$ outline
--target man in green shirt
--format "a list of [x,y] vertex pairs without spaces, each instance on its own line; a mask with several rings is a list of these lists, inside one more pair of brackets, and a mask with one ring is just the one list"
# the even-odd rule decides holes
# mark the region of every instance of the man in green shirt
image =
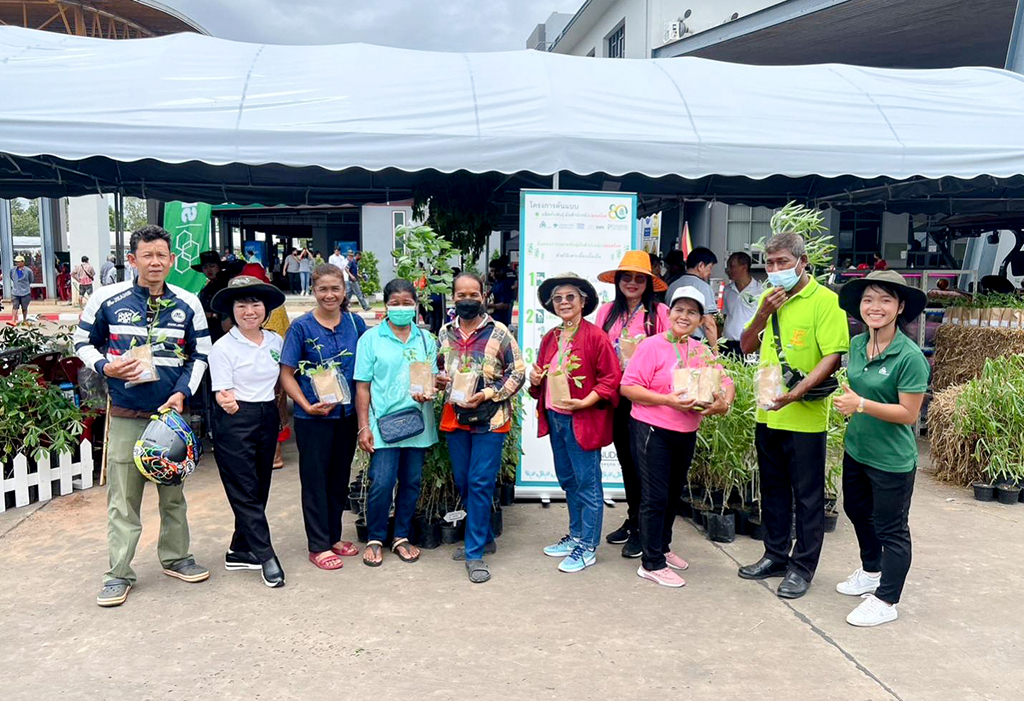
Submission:
[[[802,237],[794,233],[784,233],[773,236],[764,247],[769,289],[762,295],[758,310],[741,335],[741,349],[746,355],[760,350],[761,366],[781,365],[777,348],[781,345],[783,360],[803,378],[792,378],[772,405],[758,408],[755,441],[758,456],[765,554],[758,562],[739,568],[740,578],[755,579],[785,576],[776,593],[783,598],[799,598],[806,593],[818,563],[824,535],[824,496],[827,423],[830,409],[830,399],[808,399],[807,393],[830,378],[839,366],[842,354],[849,350],[849,333],[846,315],[839,307],[837,294],[819,284],[807,271],[808,262]],[[790,538],[794,497],[795,501],[797,539],[795,549]],[[777,341],[772,316],[777,318],[779,332]]]

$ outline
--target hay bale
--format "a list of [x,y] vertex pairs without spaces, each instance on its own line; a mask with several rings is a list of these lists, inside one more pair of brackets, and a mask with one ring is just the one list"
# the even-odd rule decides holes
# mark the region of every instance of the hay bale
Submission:
[[933,395],[928,408],[927,422],[931,456],[936,478],[962,486],[967,486],[982,477],[982,467],[977,461],[974,454],[975,439],[969,436],[965,437],[958,432],[955,423],[956,403],[963,389],[963,385],[955,385]]
[[935,392],[963,383],[980,376],[986,359],[1013,354],[1024,354],[1024,330],[995,327],[980,327],[943,324],[936,330],[932,386]]

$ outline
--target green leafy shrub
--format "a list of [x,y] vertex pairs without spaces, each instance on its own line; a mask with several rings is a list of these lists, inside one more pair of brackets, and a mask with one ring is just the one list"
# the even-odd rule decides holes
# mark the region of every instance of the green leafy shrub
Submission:
[[448,263],[453,253],[453,245],[428,226],[401,226],[396,229],[397,238],[402,242],[402,247],[391,254],[397,259],[396,276],[415,284],[419,305],[428,311],[434,309],[429,297],[433,294],[445,295],[451,288],[453,276]]
[[376,294],[382,291],[382,286],[380,281],[379,262],[375,254],[371,251],[363,251],[359,266],[359,271],[365,278],[361,284],[361,288],[365,295],[371,295]]
[[0,378],[0,459],[5,462],[18,453],[36,456],[45,451],[57,454],[69,450],[78,443],[83,429],[83,411],[64,396],[56,385],[41,385],[35,372],[23,367],[15,369],[9,376]]

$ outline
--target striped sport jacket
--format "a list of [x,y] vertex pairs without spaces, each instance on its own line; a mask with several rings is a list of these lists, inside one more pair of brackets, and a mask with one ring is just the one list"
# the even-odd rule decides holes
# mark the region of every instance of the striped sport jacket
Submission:
[[205,314],[198,299],[194,294],[174,285],[166,285],[162,300],[166,300],[158,312],[149,306],[149,291],[130,280],[100,288],[89,299],[73,337],[76,353],[81,360],[101,374],[105,365],[125,352],[134,345],[144,345],[148,338],[153,345],[154,362],[159,380],[126,388],[123,380],[108,377],[107,382],[112,404],[117,407],[138,411],[154,411],[176,392],[182,392],[187,399],[197,391],[207,367],[207,358],[211,345]]

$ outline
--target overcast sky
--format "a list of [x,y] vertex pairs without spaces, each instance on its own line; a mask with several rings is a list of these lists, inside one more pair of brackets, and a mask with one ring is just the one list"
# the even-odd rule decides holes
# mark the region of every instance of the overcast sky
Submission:
[[314,44],[361,42],[415,49],[465,52],[524,49],[526,41],[535,26],[545,21],[552,11],[575,13],[583,0],[162,0],[165,4],[178,10],[198,22],[213,36],[257,43]]

